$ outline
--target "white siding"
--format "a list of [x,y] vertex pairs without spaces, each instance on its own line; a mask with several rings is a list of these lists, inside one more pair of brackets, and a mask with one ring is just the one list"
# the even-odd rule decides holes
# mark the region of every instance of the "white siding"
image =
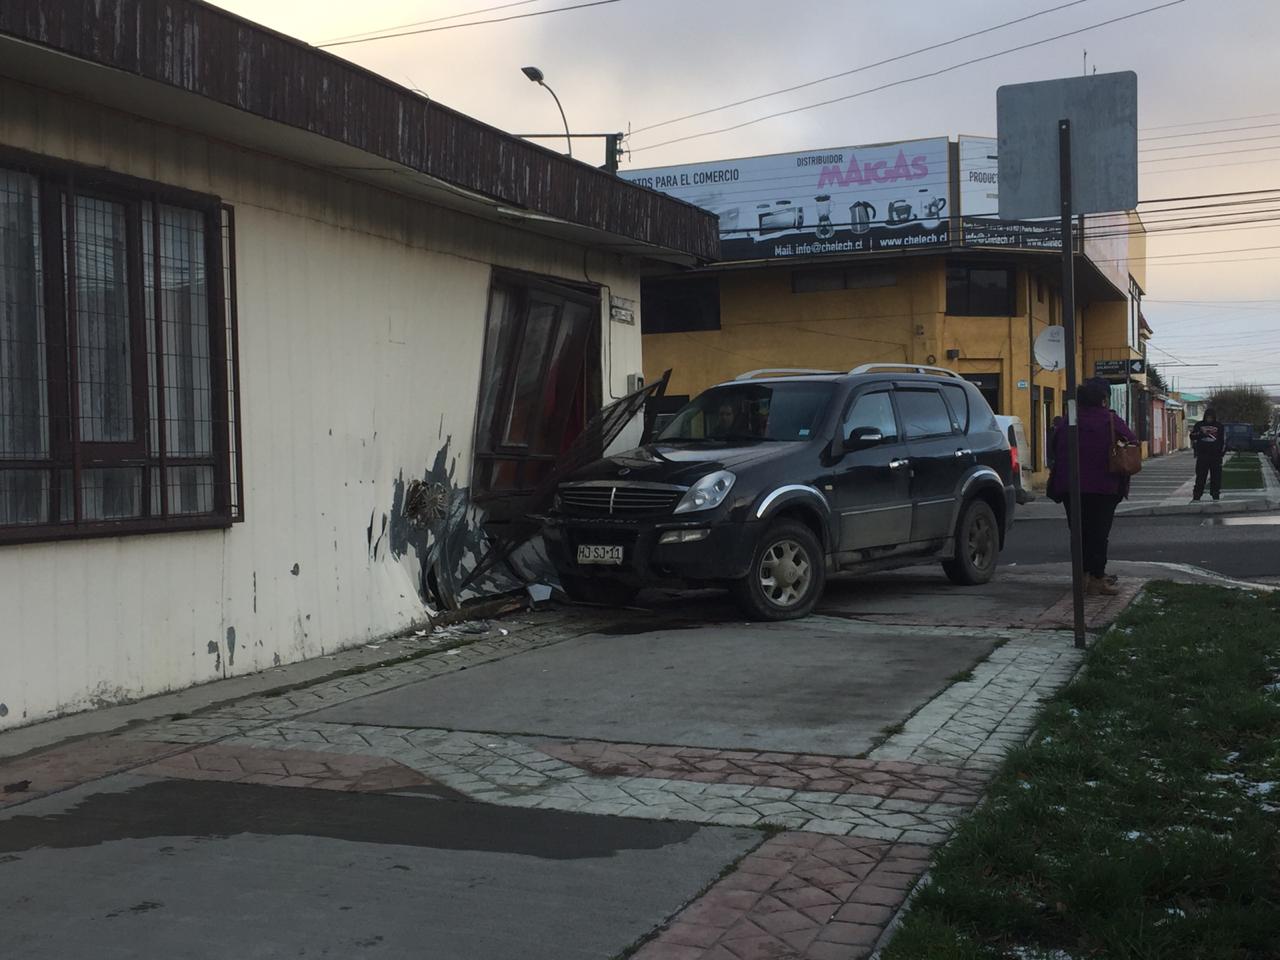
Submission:
[[639,301],[638,264],[408,200],[348,181],[0,79],[0,143],[217,195],[235,207],[246,521],[227,530],[0,547],[0,702],[7,710],[0,728],[307,658],[404,629],[427,613],[419,596],[416,558],[392,558],[385,538],[371,554],[368,527],[377,541],[398,479],[420,478],[447,441],[458,485],[467,486],[491,264],[606,286],[603,325],[606,400],[624,393],[627,374],[640,371],[640,328],[607,321],[608,292]]

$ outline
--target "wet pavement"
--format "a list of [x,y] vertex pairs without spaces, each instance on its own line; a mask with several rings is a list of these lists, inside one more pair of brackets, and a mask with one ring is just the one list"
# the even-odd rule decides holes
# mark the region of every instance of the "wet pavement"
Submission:
[[120,776],[15,810],[0,820],[0,907],[4,956],[32,960],[158,957],[430,957],[436,960],[515,958],[610,958],[658,925],[718,876],[722,868],[762,842],[758,831],[502,807],[408,796],[277,789],[266,786]]

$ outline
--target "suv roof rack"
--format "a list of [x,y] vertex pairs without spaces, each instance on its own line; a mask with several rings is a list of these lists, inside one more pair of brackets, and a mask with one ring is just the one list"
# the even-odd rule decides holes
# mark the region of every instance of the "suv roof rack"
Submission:
[[838,371],[804,368],[762,368],[744,373],[735,377],[734,381],[750,380],[772,375],[838,375]]
[[879,370],[897,370],[963,379],[961,375],[949,369],[941,367],[913,364],[905,363],[869,363],[858,366],[849,371],[850,375],[864,374]]

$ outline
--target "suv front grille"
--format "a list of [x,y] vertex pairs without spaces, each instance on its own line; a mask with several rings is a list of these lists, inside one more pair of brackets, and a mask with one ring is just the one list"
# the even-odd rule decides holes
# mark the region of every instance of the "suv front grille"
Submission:
[[653,513],[670,513],[684,492],[681,488],[617,484],[610,485],[574,486],[562,488],[560,492],[561,505],[576,514],[611,515]]

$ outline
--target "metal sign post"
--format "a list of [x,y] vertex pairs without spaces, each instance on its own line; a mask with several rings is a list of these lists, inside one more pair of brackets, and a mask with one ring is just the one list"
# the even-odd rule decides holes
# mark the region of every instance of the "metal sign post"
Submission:
[[1070,138],[1071,126],[1069,119],[1059,120],[1059,186],[1062,245],[1062,297],[1064,336],[1066,350],[1066,378],[1067,446],[1069,478],[1068,504],[1072,575],[1074,641],[1077,648],[1086,647],[1084,607],[1084,586],[1081,487],[1079,456],[1079,432],[1076,396],[1077,382],[1073,222]]
[[[1004,86],[997,90],[999,186],[999,215],[1002,221],[1060,217],[1062,252],[1063,347],[1065,355],[1068,482],[1075,646],[1085,647],[1082,517],[1078,414],[1076,396],[1078,373],[1076,349],[1078,340],[1075,310],[1073,215],[1133,210],[1137,204],[1137,77],[1133,72],[1116,73]],[[1052,176],[1055,152],[1058,172],[1056,184]],[[1053,123],[1057,122],[1055,143]]]

